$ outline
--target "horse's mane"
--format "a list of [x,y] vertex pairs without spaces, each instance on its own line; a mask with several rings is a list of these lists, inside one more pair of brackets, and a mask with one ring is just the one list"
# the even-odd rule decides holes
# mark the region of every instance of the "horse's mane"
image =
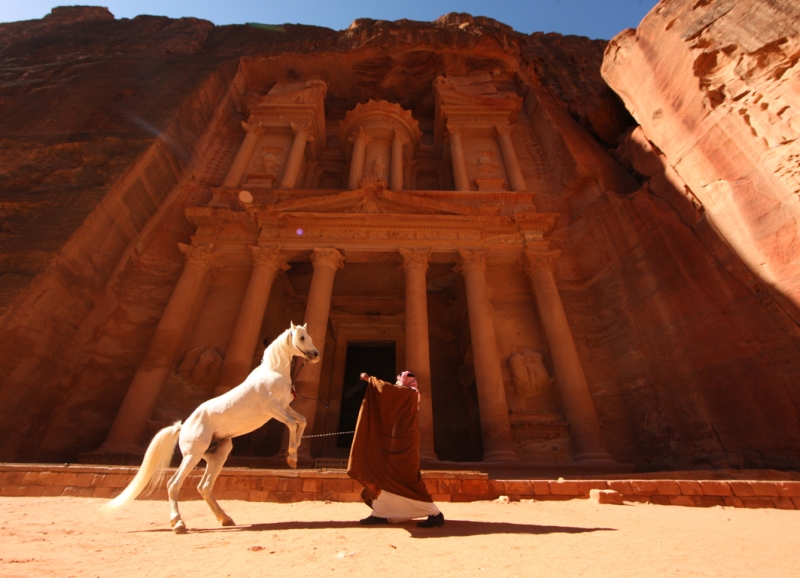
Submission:
[[291,334],[291,328],[289,328],[280,335],[269,345],[265,351],[262,359],[262,363],[273,369],[278,368],[281,364],[285,362],[287,356],[285,344],[288,344]]

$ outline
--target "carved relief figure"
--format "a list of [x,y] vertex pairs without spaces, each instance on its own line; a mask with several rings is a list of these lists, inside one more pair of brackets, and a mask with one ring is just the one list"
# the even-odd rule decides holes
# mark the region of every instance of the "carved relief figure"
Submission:
[[509,358],[509,367],[516,392],[524,412],[551,412],[555,411],[551,387],[555,380],[549,374],[543,362],[542,354],[531,349],[520,353],[513,353]]
[[387,163],[386,159],[381,156],[377,156],[370,166],[363,179],[370,182],[386,182],[388,179]]
[[284,150],[279,147],[274,147],[264,146],[262,149],[261,170],[267,173],[277,173],[281,168],[282,164],[278,155]]
[[489,150],[478,151],[476,160],[474,162],[478,174],[483,175],[492,175],[499,167],[498,163],[494,160],[495,155],[495,151]]

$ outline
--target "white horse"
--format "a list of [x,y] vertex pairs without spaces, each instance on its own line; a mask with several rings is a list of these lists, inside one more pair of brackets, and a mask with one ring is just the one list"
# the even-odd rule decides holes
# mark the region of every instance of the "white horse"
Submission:
[[153,487],[159,483],[170,463],[177,442],[184,457],[179,467],[167,484],[171,512],[170,521],[174,532],[178,534],[186,533],[186,527],[179,513],[177,500],[180,488],[188,475],[201,459],[206,459],[206,468],[198,486],[199,491],[223,527],[235,525],[232,519],[223,511],[212,494],[213,486],[233,446],[232,438],[252,432],[273,418],[285,424],[290,432],[287,461],[293,469],[297,464],[297,452],[306,424],[306,419],[290,407],[294,394],[290,375],[291,361],[294,356],[301,356],[312,363],[320,361],[320,355],[306,329],[306,325],[298,326],[293,324],[269,345],[265,351],[260,365],[250,373],[243,383],[229,391],[200,405],[189,417],[183,425],[179,422],[158,432],[147,449],[141,466],[136,476],[120,495],[105,505],[105,509],[112,510],[129,504],[148,486]]

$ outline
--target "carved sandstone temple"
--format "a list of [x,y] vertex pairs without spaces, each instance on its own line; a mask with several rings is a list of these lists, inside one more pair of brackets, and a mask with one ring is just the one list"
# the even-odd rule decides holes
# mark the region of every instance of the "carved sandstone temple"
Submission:
[[[362,371],[388,379],[404,368],[415,373],[421,388],[420,425],[424,466],[577,472],[712,467],[794,467],[800,460],[796,350],[800,342],[791,290],[760,275],[729,223],[719,174],[710,190],[677,162],[670,164],[647,138],[599,76],[605,41],[522,34],[492,20],[452,14],[431,23],[357,21],[345,32],[307,27],[217,27],[202,21],[151,18],[116,21],[103,8],[58,9],[44,20],[7,25],[0,54],[11,78],[0,98],[6,155],[2,215],[2,321],[1,460],[139,463],[143,446],[160,427],[187,416],[201,402],[238,385],[260,360],[265,345],[293,322],[307,324],[323,362],[295,367],[296,409],[308,418],[307,438],[300,447],[301,468],[347,456],[362,393],[357,376]],[[285,427],[275,422],[235,441],[230,464],[280,467]],[[630,92],[631,83],[607,59],[604,72]],[[653,132],[666,104],[640,123]],[[58,57],[47,53],[47,38],[62,38]],[[634,56],[614,42],[614,58]],[[31,72],[16,78],[22,57]],[[652,93],[632,114],[657,101]]]

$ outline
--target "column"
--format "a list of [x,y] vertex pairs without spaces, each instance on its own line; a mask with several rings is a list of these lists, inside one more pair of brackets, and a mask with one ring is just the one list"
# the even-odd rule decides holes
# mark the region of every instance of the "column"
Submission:
[[103,445],[100,449],[106,451],[137,451],[163,385],[170,371],[176,352],[208,273],[217,260],[212,245],[194,246],[179,244],[181,251],[186,254],[186,264],[147,349],[144,358],[135,375]]
[[306,143],[311,140],[309,126],[293,123],[290,124],[295,134],[292,146],[285,165],[279,188],[284,189],[292,189],[295,187],[300,168],[304,157]]
[[450,141],[451,157],[456,190],[462,191],[466,191],[470,190],[469,182],[464,153],[462,138],[463,128],[448,124],[447,129]]
[[526,184],[520,168],[518,160],[510,134],[513,129],[512,126],[497,126],[498,138],[502,156],[508,175],[512,191],[526,191]]
[[553,274],[553,265],[560,252],[536,252],[525,249],[527,264],[526,268],[532,283],[544,331],[548,342],[557,380],[560,390],[575,452],[574,459],[579,462],[614,462],[613,457],[607,452],[593,402],[567,320]]
[[363,176],[365,158],[366,146],[368,138],[362,127],[350,140],[353,142],[353,151],[351,161],[348,189],[354,190],[359,187],[359,181]]
[[432,250],[409,250],[400,248],[400,252],[403,258],[405,275],[405,324],[406,364],[402,369],[410,371],[415,375],[421,395],[419,411],[420,453],[422,460],[438,460],[434,448],[434,435],[432,402],[428,322],[426,273]]
[[[308,324],[307,329],[321,356],[324,350],[335,273],[344,265],[345,257],[334,248],[315,248],[311,256],[314,270],[303,322]],[[307,418],[306,434],[314,433],[314,424],[317,407],[317,400],[319,393],[319,383],[322,365],[321,361],[314,364],[306,363],[299,372],[295,380],[295,386],[299,395],[293,405],[296,410]],[[311,459],[310,441],[303,441],[299,450],[299,458]]]
[[457,268],[464,276],[475,371],[481,426],[484,444],[483,461],[519,460],[513,443],[500,361],[498,353],[486,278],[486,253],[482,251],[471,251],[459,249],[460,263]]
[[214,394],[219,395],[242,383],[251,371],[253,356],[258,344],[261,327],[273,282],[277,275],[290,268],[281,252],[281,247],[262,247],[250,246],[253,256],[253,269],[226,354],[221,372],[221,377]]
[[234,188],[239,186],[243,175],[253,153],[258,139],[258,130],[259,126],[242,122],[242,125],[246,132],[245,137],[223,183],[223,187],[227,187]]
[[391,149],[391,165],[390,190],[395,191],[403,191],[403,154],[404,140],[397,130],[395,131]]

